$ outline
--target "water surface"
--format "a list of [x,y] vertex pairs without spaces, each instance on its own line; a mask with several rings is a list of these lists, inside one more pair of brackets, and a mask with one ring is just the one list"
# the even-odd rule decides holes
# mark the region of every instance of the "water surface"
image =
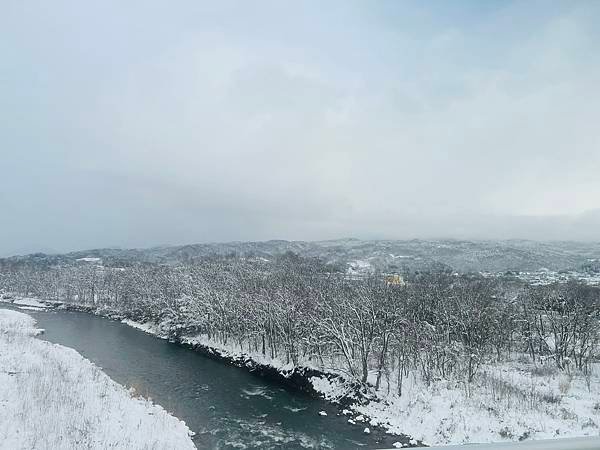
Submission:
[[[364,425],[349,425],[345,417],[337,415],[337,409],[326,402],[292,390],[288,390],[239,368],[212,360],[188,349],[157,338],[118,322],[83,313],[58,311],[40,312],[25,311],[36,318],[40,327],[45,329],[43,339],[73,348],[100,367],[114,380],[152,399],[186,423],[196,434],[194,441],[198,449],[283,449],[328,448],[345,449],[390,447],[395,438],[363,434]],[[322,417],[317,413],[322,410],[327,411],[328,417]],[[381,438],[387,442],[377,442]]]

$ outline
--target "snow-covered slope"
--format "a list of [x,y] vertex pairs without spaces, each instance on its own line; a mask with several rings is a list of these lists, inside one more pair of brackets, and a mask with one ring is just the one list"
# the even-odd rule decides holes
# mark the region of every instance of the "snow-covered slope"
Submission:
[[167,413],[162,407],[142,398],[135,397],[123,387],[113,381],[98,368],[72,349],[34,338],[39,332],[31,316],[12,310],[0,309],[0,448],[13,450],[24,449],[71,449],[94,448],[131,449],[195,449],[188,427],[181,421]]
[[591,263],[600,261],[600,242],[541,242],[521,240],[484,241],[454,240],[450,239],[434,240],[376,240],[339,239],[327,241],[293,241],[275,240],[260,242],[230,242],[157,247],[145,249],[94,249],[59,255],[34,254],[0,259],[0,268],[3,264],[8,267],[21,264],[40,266],[56,266],[73,264],[90,265],[101,263],[108,267],[124,267],[141,262],[168,264],[187,263],[206,256],[234,254],[263,261],[268,261],[287,252],[292,252],[302,256],[319,258],[344,270],[357,261],[368,261],[370,269],[386,272],[454,270],[460,272],[472,272],[535,271],[544,267],[556,271],[567,269],[578,269]]

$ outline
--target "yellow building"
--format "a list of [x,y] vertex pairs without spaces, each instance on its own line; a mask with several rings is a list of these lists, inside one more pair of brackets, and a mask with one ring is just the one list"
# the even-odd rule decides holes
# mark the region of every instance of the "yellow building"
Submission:
[[393,274],[391,275],[387,275],[385,278],[386,282],[390,285],[404,286],[406,283],[402,276],[399,274]]

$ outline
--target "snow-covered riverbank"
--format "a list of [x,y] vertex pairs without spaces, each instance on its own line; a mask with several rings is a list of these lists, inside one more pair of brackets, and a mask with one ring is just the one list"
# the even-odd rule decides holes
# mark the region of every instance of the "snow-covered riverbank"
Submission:
[[89,448],[150,449],[195,449],[188,427],[181,421],[167,413],[163,408],[143,398],[135,397],[123,387],[113,381],[97,367],[72,349],[41,340],[34,337],[41,331],[35,328],[35,320],[29,315],[12,310],[0,309],[0,447],[10,449],[50,448],[54,449]]
[[[523,354],[508,362],[483,364],[482,376],[469,385],[463,380],[435,380],[429,386],[415,373],[409,373],[404,381],[403,396],[395,394],[395,378],[391,376],[389,393],[387,387],[388,380],[384,378],[380,392],[368,386],[362,396],[356,396],[356,385],[350,386],[344,379],[335,369],[319,367],[316,362],[302,361],[302,367],[295,367],[276,358],[270,358],[260,352],[242,351],[237,344],[226,345],[210,340],[204,335],[178,338],[179,342],[193,346],[201,346],[218,356],[239,366],[246,366],[251,370],[258,365],[275,369],[285,377],[298,372],[321,371],[324,375],[306,377],[314,390],[324,398],[335,403],[340,402],[340,409],[351,425],[371,430],[378,426],[400,437],[397,448],[422,444],[438,445],[516,441],[600,435],[600,367],[595,363],[589,376],[574,372],[570,375],[559,371],[551,362],[543,366],[534,366]],[[164,338],[169,333],[159,325],[122,320],[127,324],[146,332]],[[368,381],[374,386],[376,373],[372,373]],[[404,436],[410,436],[408,443]]]
[[[422,443],[434,445],[526,440],[598,435],[600,427],[600,367],[594,364],[588,378],[573,370],[570,375],[557,370],[550,360],[546,365],[533,365],[525,355],[515,354],[511,360],[500,363],[489,362],[482,365],[480,376],[470,385],[463,379],[433,380],[429,386],[415,373],[411,372],[405,376],[402,396],[396,395],[395,373],[383,377],[380,390],[376,392],[372,387],[365,387],[365,396],[355,399],[347,394],[356,394],[357,385],[344,382],[343,374],[331,360],[323,368],[318,361],[302,359],[297,366],[250,349],[245,343],[241,351],[239,343],[230,342],[226,345],[209,339],[206,335],[174,337],[172,323],[136,322],[126,318],[119,312],[106,309],[84,308],[77,305],[62,305],[63,308],[81,310],[113,318],[153,335],[188,345],[208,355],[268,376],[275,379],[274,372],[283,384],[298,384],[302,390],[313,390],[324,398],[340,405],[339,412],[347,417],[350,426],[375,432],[387,431],[398,436],[398,446]],[[374,384],[376,374],[372,371],[368,382]]]

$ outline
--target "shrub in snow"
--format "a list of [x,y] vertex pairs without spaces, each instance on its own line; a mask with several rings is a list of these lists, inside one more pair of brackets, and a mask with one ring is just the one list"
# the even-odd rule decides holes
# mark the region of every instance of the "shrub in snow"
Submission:
[[566,395],[569,391],[571,386],[572,378],[570,375],[561,375],[560,379],[559,380],[559,390],[562,395]]

